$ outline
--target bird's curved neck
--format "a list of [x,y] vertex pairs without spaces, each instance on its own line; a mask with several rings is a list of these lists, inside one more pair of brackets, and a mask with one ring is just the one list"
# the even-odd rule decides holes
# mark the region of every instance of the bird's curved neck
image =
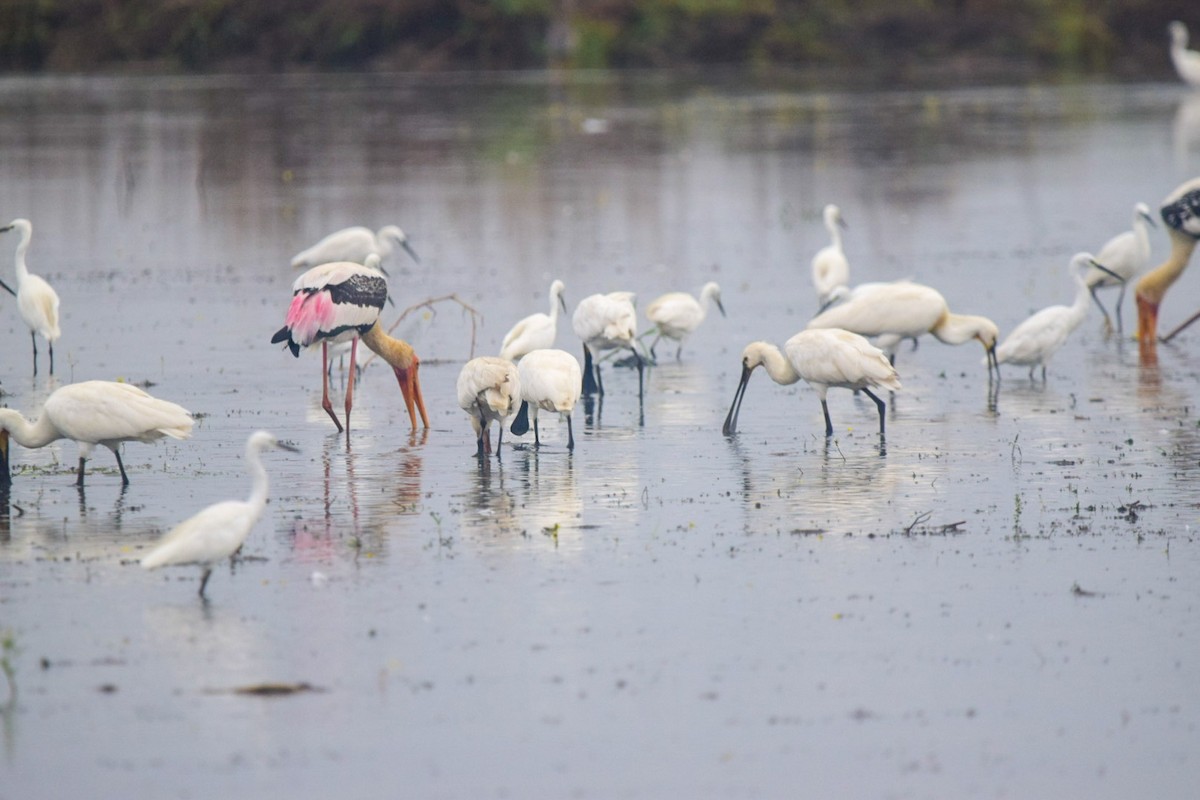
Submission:
[[552,323],[557,323],[560,308],[559,293],[552,291],[549,298],[550,304],[549,317]]
[[826,226],[831,238],[832,246],[839,250],[842,250],[842,240],[841,231],[835,220],[830,219],[826,221]]
[[8,431],[12,439],[24,447],[31,448],[39,448],[63,437],[44,413],[32,424],[13,409],[0,409],[0,428]]
[[1077,287],[1076,294],[1070,308],[1072,321],[1077,324],[1084,319],[1091,305],[1092,300],[1089,287],[1085,279],[1086,269],[1072,274]]
[[29,275],[26,263],[26,254],[30,244],[31,238],[31,231],[26,229],[21,231],[21,237],[16,249],[15,260],[15,267],[18,284]]
[[261,459],[261,454],[258,448],[248,447],[246,453],[247,470],[252,479],[252,488],[247,502],[259,510],[265,508],[269,489],[268,475]]
[[800,380],[800,376],[791,363],[776,346],[770,345],[760,349],[762,364],[768,375],[777,383],[783,385],[793,384]]
[[1168,233],[1171,244],[1171,249],[1166,261],[1142,277],[1137,284],[1137,296],[1156,304],[1160,303],[1167,290],[1179,277],[1187,266],[1197,243],[1193,237],[1170,228]]
[[414,349],[404,341],[389,336],[377,320],[368,331],[360,337],[363,343],[376,353],[395,369],[409,369],[416,360]]
[[934,337],[945,344],[956,345],[962,344],[977,336],[979,332],[978,326],[974,319],[967,315],[955,314],[947,311],[935,327],[930,331]]

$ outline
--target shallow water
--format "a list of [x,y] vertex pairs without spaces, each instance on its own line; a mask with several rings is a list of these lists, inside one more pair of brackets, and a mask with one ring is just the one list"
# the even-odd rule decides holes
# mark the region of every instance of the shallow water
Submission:
[[[719,434],[749,340],[784,341],[816,310],[807,261],[826,241],[820,207],[839,202],[855,282],[910,277],[937,286],[957,311],[988,314],[1006,331],[1038,307],[1071,301],[1067,259],[1127,227],[1135,201],[1153,203],[1200,168],[1196,98],[1160,85],[817,93],[643,74],[638,77],[59,79],[0,80],[0,216],[34,221],[30,266],[58,288],[64,319],[54,378],[31,375],[29,340],[10,299],[0,305],[0,379],[4,403],[32,415],[56,385],[95,377],[141,382],[199,415],[192,440],[124,447],[132,485],[123,493],[109,453],[96,453],[83,494],[72,485],[76,445],[13,450],[14,484],[0,526],[0,633],[12,633],[17,703],[3,718],[0,797],[144,795],[569,796],[1189,797],[1200,774],[1196,753],[1200,526],[1197,328],[1145,360],[1131,341],[1106,335],[1095,310],[1037,383],[1007,367],[998,394],[989,391],[978,345],[948,347],[928,338],[897,357],[904,388],[890,403],[884,444],[869,400],[831,392],[835,438],[827,445],[815,392],[753,375],[736,438]],[[474,353],[492,353],[516,318],[545,308],[550,280],[564,279],[569,307],[590,292],[632,288],[641,299],[718,280],[729,317],[710,316],[675,362],[667,345],[638,405],[636,373],[606,365],[603,408],[576,409],[574,454],[558,421],[544,415],[542,449],[507,436],[501,458],[480,466],[452,385],[471,348],[470,317],[451,302],[409,316],[397,330],[417,347],[432,431],[413,435],[392,375],[375,362],[359,384],[348,445],[320,409],[319,360],[270,347],[288,300],[291,255],[338,226],[401,224],[422,261],[388,260],[397,307],[453,292],[483,315]],[[201,604],[194,569],[144,573],[135,562],[160,533],[208,503],[248,491],[240,459],[247,434],[267,427],[302,451],[267,454],[273,500],[235,569],[217,569]],[[1200,279],[1193,268],[1163,304],[1164,331],[1194,312]],[[234,694],[236,687],[304,681],[319,690],[277,699]],[[580,350],[565,324],[558,345]]]

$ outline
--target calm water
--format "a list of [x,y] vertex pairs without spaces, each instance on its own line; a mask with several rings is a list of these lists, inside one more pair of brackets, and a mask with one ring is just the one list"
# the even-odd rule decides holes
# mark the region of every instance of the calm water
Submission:
[[[946,347],[929,338],[897,358],[904,389],[889,407],[887,445],[880,446],[872,403],[835,390],[829,399],[837,436],[827,446],[815,393],[753,376],[736,438],[719,435],[749,340],[784,341],[815,312],[808,260],[826,241],[819,210],[839,202],[855,282],[910,277],[937,286],[957,311],[988,314],[1006,331],[1038,307],[1072,300],[1066,260],[1128,227],[1135,201],[1153,203],[1200,170],[1200,104],[1173,85],[829,93],[645,75],[627,79],[337,77],[0,80],[0,217],[34,221],[30,266],[58,288],[64,316],[55,377],[31,377],[29,339],[10,298],[0,297],[0,385],[5,403],[32,416],[56,385],[95,377],[142,382],[200,416],[192,440],[124,448],[132,485],[123,493],[108,452],[97,453],[83,494],[72,485],[76,445],[12,451],[17,473],[0,524],[0,633],[12,634],[17,702],[1,719],[0,797],[116,796],[727,797],[1190,797],[1200,776],[1200,638],[1198,327],[1149,362],[1092,314],[1052,364],[1046,386],[1008,368],[998,395],[989,394],[979,346]],[[545,307],[550,280],[564,279],[569,307],[592,291],[637,290],[643,305],[659,293],[719,281],[729,317],[710,316],[683,351],[650,372],[640,412],[634,372],[607,367],[604,407],[575,413],[577,451],[567,454],[562,426],[546,417],[541,451],[512,446],[482,469],[452,385],[471,348],[470,316],[448,301],[409,316],[397,330],[417,347],[433,430],[413,436],[391,373],[373,363],[360,383],[349,445],[320,410],[319,359],[268,345],[288,303],[291,254],[345,224],[405,228],[422,261],[389,260],[397,307],[452,293],[482,314],[474,353],[494,353],[512,321]],[[240,457],[247,434],[265,426],[302,450],[267,455],[273,499],[235,570],[217,569],[200,604],[194,569],[145,574],[135,562],[160,533],[208,503],[248,492]],[[1163,304],[1164,330],[1195,312],[1200,276],[1193,267]],[[233,689],[268,682],[307,682],[320,691],[280,698],[241,696]],[[558,345],[580,351],[567,324]],[[4,265],[17,241],[0,235]]]

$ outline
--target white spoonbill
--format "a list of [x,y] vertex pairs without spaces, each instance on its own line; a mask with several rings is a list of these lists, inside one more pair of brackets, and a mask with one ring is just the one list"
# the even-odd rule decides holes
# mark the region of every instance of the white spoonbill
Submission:
[[575,333],[583,342],[584,356],[582,390],[584,394],[605,394],[598,363],[593,376],[593,352],[629,347],[634,354],[639,376],[639,396],[641,395],[644,360],[634,344],[636,339],[636,311],[634,305],[635,292],[619,291],[606,294],[594,294],[584,298],[577,306],[572,318],[572,326]]
[[310,268],[327,263],[343,261],[364,264],[368,255],[375,254],[382,260],[391,254],[396,246],[403,248],[419,264],[419,258],[411,246],[405,233],[398,226],[388,225],[375,232],[363,226],[350,227],[331,233],[312,246],[293,257],[291,264],[293,268]]
[[1135,294],[1138,312],[1138,340],[1147,345],[1157,342],[1157,322],[1159,306],[1168,289],[1179,277],[1187,266],[1200,235],[1200,176],[1177,187],[1164,200],[1160,210],[1170,241],[1171,249],[1166,261],[1143,276],[1137,284]]
[[820,306],[825,306],[830,300],[830,293],[839,286],[846,286],[850,279],[849,264],[844,253],[840,228],[846,227],[838,205],[827,204],[823,212],[824,223],[832,242],[817,252],[811,261],[812,279]]
[[807,323],[809,329],[840,328],[865,336],[888,336],[889,349],[903,338],[914,338],[929,332],[942,343],[958,345],[975,339],[982,344],[988,356],[989,376],[993,367],[995,345],[999,334],[997,326],[986,317],[951,313],[943,296],[933,288],[908,281],[899,281],[894,283],[864,284],[854,289],[845,302],[827,308]]
[[661,295],[649,304],[646,309],[646,318],[656,325],[656,336],[650,347],[651,356],[655,356],[655,348],[660,339],[665,337],[677,342],[676,360],[680,359],[683,339],[697,328],[705,319],[709,302],[714,303],[724,317],[726,312],[721,301],[719,285],[714,282],[708,282],[702,288],[698,299],[685,292],[672,292]]
[[33,349],[34,373],[37,374],[37,354],[36,337],[40,334],[48,342],[49,356],[49,372],[53,375],[54,367],[53,343],[60,337],[59,316],[60,300],[53,288],[42,278],[29,272],[26,263],[26,253],[29,247],[32,235],[32,224],[27,219],[16,219],[0,229],[0,233],[16,229],[21,235],[16,251],[15,263],[17,288],[15,292],[5,284],[0,284],[5,289],[16,296],[20,315],[30,330]]
[[573,450],[574,443],[571,414],[581,394],[582,372],[577,358],[565,351],[558,349],[540,349],[528,353],[518,364],[521,394],[519,411],[510,427],[512,434],[520,436],[528,432],[531,419],[535,436],[535,446],[541,446],[537,418],[539,409],[557,413],[566,422],[568,430],[568,450]]
[[826,400],[827,388],[844,388],[862,391],[875,402],[878,410],[881,436],[885,429],[885,402],[871,391],[871,387],[899,390],[901,386],[896,371],[883,352],[869,343],[863,336],[842,329],[825,328],[804,330],[787,340],[782,353],[775,345],[760,341],[747,345],[743,352],[741,378],[723,427],[723,434],[728,435],[736,433],[738,416],[751,373],[761,364],[776,383],[788,385],[803,379],[817,390],[826,423],[826,438],[834,434]]
[[[312,268],[298,277],[293,286],[293,298],[283,327],[272,336],[271,343],[285,342],[297,358],[302,348],[322,345],[322,405],[341,433],[343,426],[333,411],[328,392],[328,345],[351,341],[351,364],[355,363],[358,338],[392,367],[399,383],[414,432],[417,428],[416,415],[419,411],[424,428],[429,426],[418,377],[419,360],[410,344],[387,335],[379,322],[379,315],[387,296],[387,281],[378,271],[353,262],[334,262]],[[349,426],[354,383],[352,379],[347,382],[345,401],[346,430]]]
[[151,569],[171,565],[198,565],[203,570],[198,593],[203,599],[206,585],[215,565],[224,559],[232,557],[243,544],[265,508],[268,496],[268,477],[260,455],[270,447],[297,453],[296,447],[278,441],[274,435],[265,431],[256,431],[247,441],[245,455],[247,467],[253,481],[250,496],[246,501],[224,501],[209,506],[172,529],[139,562],[144,569]]
[[561,308],[564,313],[566,309],[563,293],[565,288],[562,281],[555,279],[551,285],[549,292],[550,309],[549,314],[535,313],[520,320],[508,332],[503,339],[499,357],[515,362],[520,360],[524,355],[534,350],[552,348],[556,337],[558,315]]
[[1090,253],[1082,252],[1074,255],[1068,265],[1069,272],[1078,287],[1072,306],[1055,305],[1040,310],[1015,327],[996,349],[995,354],[997,364],[1008,363],[1030,367],[1030,380],[1034,380],[1034,371],[1037,366],[1042,366],[1042,381],[1046,380],[1046,366],[1051,357],[1063,346],[1069,336],[1083,321],[1089,306],[1089,289],[1084,278],[1091,266],[1103,269],[1103,265],[1099,265]]
[[8,451],[10,438],[26,448],[39,448],[60,439],[71,439],[79,444],[79,461],[76,485],[83,486],[85,463],[95,445],[102,445],[114,452],[124,486],[130,484],[118,449],[124,441],[151,442],[166,436],[178,439],[189,438],[193,425],[192,414],[177,404],[155,398],[140,388],[126,383],[103,381],[87,381],[60,387],[48,397],[36,422],[31,423],[15,410],[0,408],[0,486],[11,482]]
[[1103,266],[1104,270],[1089,266],[1085,281],[1093,298],[1103,314],[1107,328],[1111,331],[1112,325],[1107,311],[1096,294],[1097,289],[1119,285],[1120,291],[1115,307],[1118,332],[1122,329],[1121,308],[1128,280],[1148,267],[1151,254],[1151,245],[1149,235],[1149,226],[1155,226],[1149,207],[1142,203],[1137,203],[1134,208],[1132,229],[1118,234],[1107,241],[1095,257],[1095,261]]
[[477,456],[481,458],[491,450],[489,427],[492,421],[498,422],[499,429],[496,447],[496,453],[499,458],[504,423],[515,411],[521,395],[520,377],[516,365],[509,360],[488,356],[473,358],[465,364],[457,378],[456,389],[459,406],[470,416],[477,440]]
[[1172,21],[1168,26],[1171,39],[1170,52],[1171,59],[1180,78],[1193,88],[1200,88],[1200,52],[1187,49],[1188,41],[1188,32],[1186,26],[1181,21]]

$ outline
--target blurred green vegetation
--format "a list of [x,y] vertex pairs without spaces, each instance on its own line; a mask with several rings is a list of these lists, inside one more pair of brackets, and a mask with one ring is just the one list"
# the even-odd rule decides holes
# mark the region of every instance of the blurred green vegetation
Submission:
[[0,70],[10,71],[362,69],[444,70],[451,69],[517,69],[547,67],[620,68],[709,65],[825,67],[883,72],[937,63],[969,71],[983,64],[1016,64],[1028,69],[1098,73],[1132,77],[1164,77],[1170,74],[1165,23],[1174,18],[1194,22],[1200,39],[1200,6],[1193,0],[679,0],[0,0]]

